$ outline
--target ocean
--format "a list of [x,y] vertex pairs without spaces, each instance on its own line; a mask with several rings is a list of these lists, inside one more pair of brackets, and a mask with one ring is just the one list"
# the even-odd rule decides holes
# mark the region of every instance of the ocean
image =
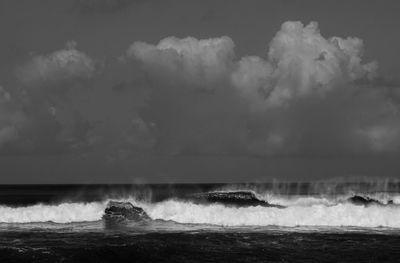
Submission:
[[[392,180],[359,180],[355,182],[344,181],[336,182],[282,182],[235,184],[88,185],[0,185],[0,262],[400,262],[400,182]],[[118,221],[110,225],[104,216],[112,200],[143,210],[147,220],[128,220]]]

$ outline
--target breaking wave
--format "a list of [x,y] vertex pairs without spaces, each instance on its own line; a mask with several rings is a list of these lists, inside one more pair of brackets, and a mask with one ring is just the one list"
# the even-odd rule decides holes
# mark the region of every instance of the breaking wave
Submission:
[[25,207],[14,207],[0,206],[0,223],[21,223],[44,222],[64,223],[94,221],[100,220],[104,212],[107,203],[99,202],[93,202],[91,203],[63,203],[56,205],[45,205],[41,204]]
[[[257,198],[273,204],[278,204],[285,207],[273,207],[258,205],[241,207],[215,203],[197,203],[190,200],[178,199],[169,199],[159,202],[151,202],[139,201],[133,198],[121,200],[130,202],[136,206],[142,207],[147,214],[154,220],[174,221],[178,223],[219,225],[224,226],[267,226],[271,225],[278,226],[336,226],[377,227],[385,227],[400,228],[400,200],[398,196],[381,193],[376,193],[367,198],[375,198],[376,203],[369,205],[359,205],[349,202],[346,196],[325,197],[321,196],[297,196],[261,195],[257,194]],[[75,203],[63,203],[56,205],[47,205],[41,204],[23,207],[16,207],[0,206],[0,223],[22,223],[43,222],[66,223],[101,220],[108,201],[101,202]]]
[[249,207],[243,208],[227,207],[220,205],[203,205],[171,200],[156,204],[143,207],[150,217],[154,219],[171,220],[180,223],[203,224],[212,224],[226,226],[266,226],[270,225],[285,226],[346,226],[369,227],[400,227],[400,207],[396,206],[362,206],[345,203],[341,203],[330,206],[320,204],[308,206],[290,206],[282,209],[273,207]]

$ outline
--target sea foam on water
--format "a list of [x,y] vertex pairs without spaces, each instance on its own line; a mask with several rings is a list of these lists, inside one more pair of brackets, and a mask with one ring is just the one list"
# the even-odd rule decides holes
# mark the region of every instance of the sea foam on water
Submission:
[[[382,200],[377,200],[383,205],[358,205],[350,203],[344,198],[321,196],[288,196],[290,197],[268,195],[268,203],[281,205],[286,207],[247,206],[249,207],[234,206],[215,203],[196,203],[189,200],[179,199],[169,199],[159,202],[146,202],[137,200],[133,198],[121,200],[131,202],[136,206],[141,207],[153,220],[157,219],[166,221],[171,220],[178,223],[201,224],[207,224],[225,226],[320,226],[390,227],[400,229],[400,205],[396,204],[399,199],[397,195],[382,195],[374,194],[374,198],[382,197]],[[76,203],[67,202],[54,205],[48,205],[40,204],[23,207],[0,206],[0,223],[20,223],[43,222],[65,223],[95,221],[101,220],[108,201],[98,202]],[[387,204],[388,199],[393,200],[393,204]]]

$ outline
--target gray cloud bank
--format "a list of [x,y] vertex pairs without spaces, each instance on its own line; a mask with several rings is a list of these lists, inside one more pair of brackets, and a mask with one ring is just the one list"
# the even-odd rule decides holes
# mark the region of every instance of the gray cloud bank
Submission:
[[[28,148],[32,151],[45,145],[54,145],[46,150],[57,151],[59,147],[68,150],[88,151],[111,145],[119,155],[132,152],[149,152],[167,154],[245,154],[268,155],[330,155],[399,152],[400,146],[399,91],[397,86],[380,81],[377,62],[363,61],[364,44],[362,40],[354,37],[343,38],[337,37],[326,38],[321,35],[317,23],[313,22],[305,26],[299,22],[285,22],[270,43],[264,57],[252,56],[236,57],[234,40],[226,36],[206,39],[166,37],[157,44],[134,42],[118,60],[99,61],[78,50],[75,42],[68,42],[65,48],[45,55],[33,55],[30,60],[16,69],[17,87],[1,87],[0,92],[0,146],[3,151],[24,151]],[[103,114],[101,108],[107,108],[105,97],[121,105],[109,109]],[[94,102],[78,102],[84,96],[94,98]]]

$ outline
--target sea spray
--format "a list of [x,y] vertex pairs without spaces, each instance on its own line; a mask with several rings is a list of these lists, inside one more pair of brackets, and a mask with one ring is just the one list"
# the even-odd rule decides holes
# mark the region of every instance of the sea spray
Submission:
[[45,205],[41,204],[24,207],[14,207],[0,206],[0,223],[21,223],[44,222],[64,223],[94,221],[100,220],[104,212],[106,205],[104,202],[92,202],[90,203],[63,203],[56,205]]
[[400,206],[359,206],[347,203],[341,203],[330,206],[320,204],[308,206],[296,206],[288,207],[283,209],[271,207],[226,207],[222,205],[211,204],[207,205],[196,204],[189,202],[183,202],[174,200],[170,200],[155,204],[144,205],[144,208],[151,218],[155,219],[170,220],[180,223],[201,224],[209,224],[227,226],[268,226],[272,225],[277,226],[346,226],[369,227],[387,227],[400,228]]

